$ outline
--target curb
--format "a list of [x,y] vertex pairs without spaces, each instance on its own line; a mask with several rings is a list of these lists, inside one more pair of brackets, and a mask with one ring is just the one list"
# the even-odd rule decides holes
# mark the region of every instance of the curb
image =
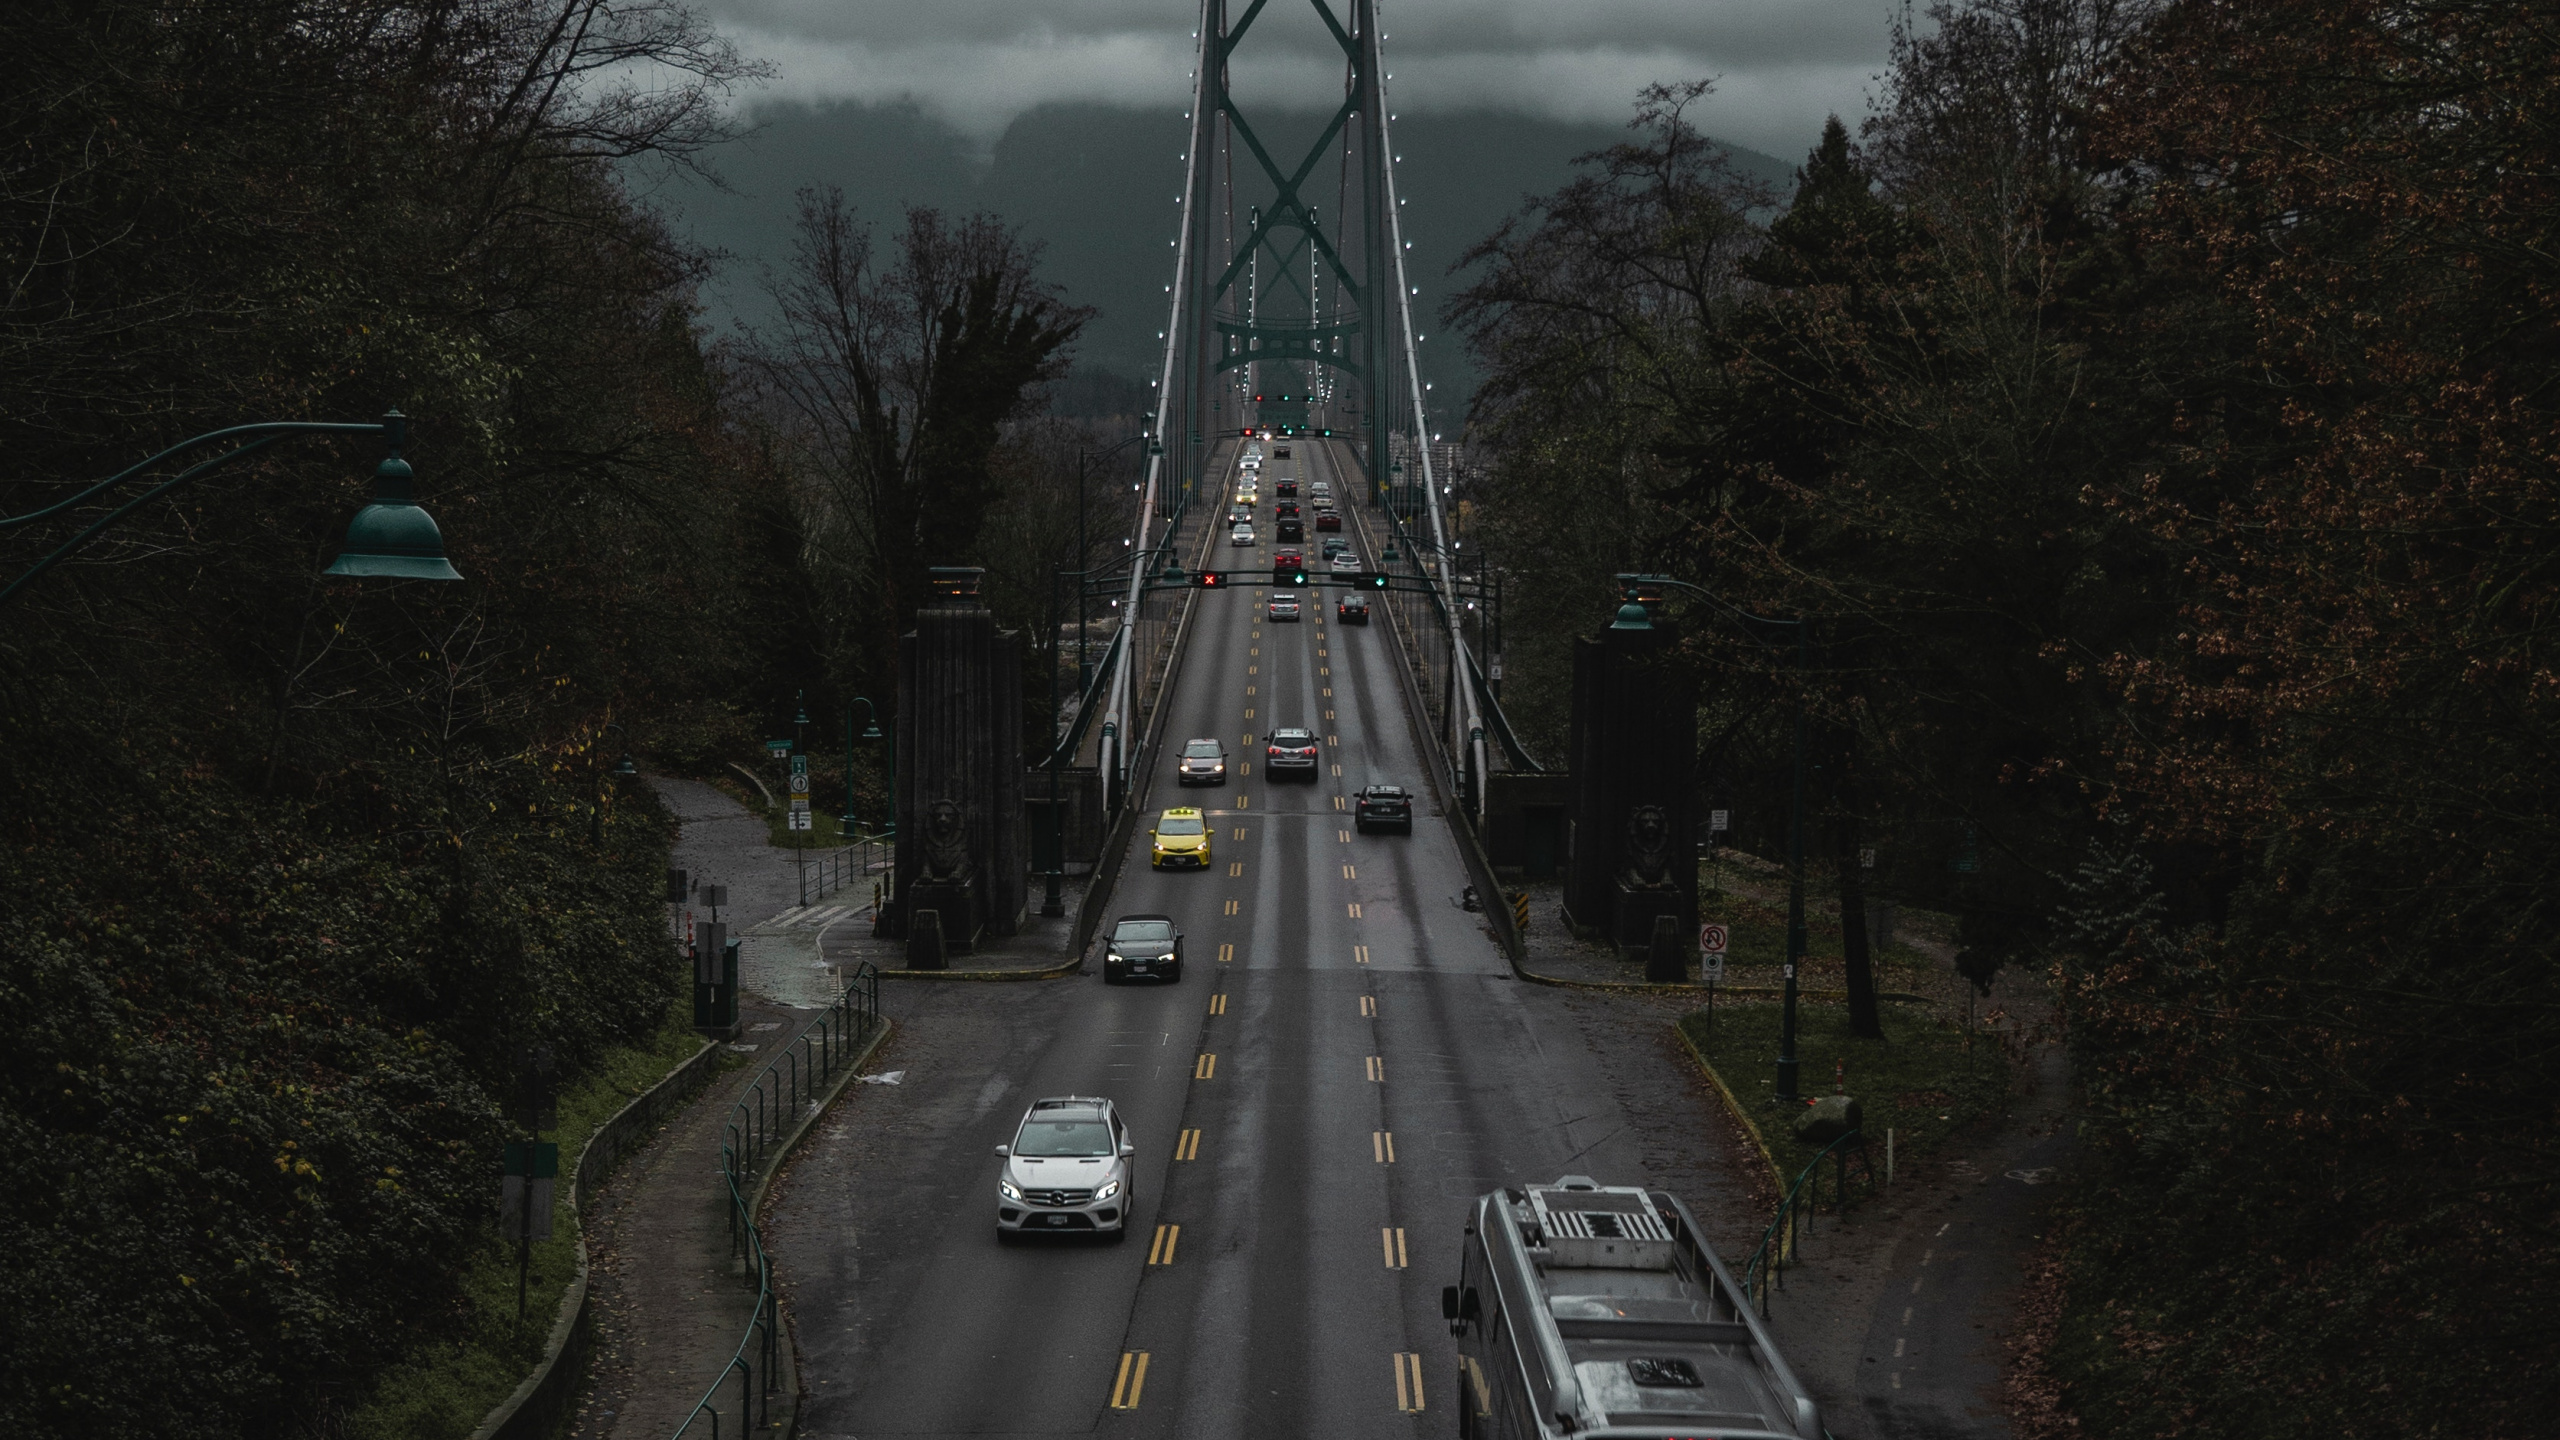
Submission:
[[1080,972],[1083,958],[1079,956],[1047,967],[998,970],[994,969],[926,971],[910,970],[876,970],[880,978],[931,981],[979,982],[1036,981],[1062,978]]
[[[772,1186],[796,1149],[854,1080],[856,1074],[893,1032],[895,1024],[882,1013],[879,1026],[860,1051],[847,1059],[838,1080],[822,1095],[816,1098],[789,1134],[773,1147],[748,1203],[748,1212],[761,1233]],[[778,1353],[787,1372],[779,1389],[790,1396],[790,1416],[778,1429],[778,1440],[791,1440],[797,1434],[805,1395],[799,1383],[800,1367],[796,1336],[787,1297],[780,1292],[778,1265],[775,1309],[782,1332]]]
[[[583,1381],[589,1270],[582,1205],[590,1186],[589,1163],[600,1144],[611,1141],[615,1152],[599,1163],[602,1169],[620,1162],[628,1137],[624,1134],[658,1117],[658,1109],[679,1089],[699,1088],[720,1054],[717,1042],[705,1041],[694,1053],[597,1127],[583,1144],[572,1170],[569,1200],[570,1221],[577,1226],[577,1271],[564,1294],[541,1359],[522,1383],[478,1424],[470,1440],[524,1440],[553,1431],[565,1412],[565,1397],[555,1393],[560,1386]],[[578,1363],[563,1364],[575,1351]]]
[[[1545,975],[1515,964],[1514,968],[1519,978],[1535,984],[1592,991],[1697,995],[1703,997],[1707,992],[1707,986],[1685,982],[1672,983],[1587,980]],[[1715,988],[1718,995],[1730,996],[1783,997],[1783,986],[1748,986],[1720,985]],[[1799,999],[1846,1002],[1849,993],[1843,989],[1798,989]],[[1935,1004],[1930,998],[1906,992],[1878,991],[1877,999],[1916,1004]]]
[[1782,1198],[1786,1192],[1786,1182],[1762,1132],[1716,1069],[1705,1057],[1683,1026],[1675,1019],[1671,1026],[1700,1069],[1710,1081],[1734,1118],[1749,1136],[1761,1157],[1774,1185]]

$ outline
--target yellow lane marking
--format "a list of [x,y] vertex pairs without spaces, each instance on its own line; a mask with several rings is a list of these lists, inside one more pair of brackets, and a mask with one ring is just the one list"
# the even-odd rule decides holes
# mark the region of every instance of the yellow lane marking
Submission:
[[1376,997],[1363,994],[1360,998],[1360,1014],[1365,1017],[1373,1017],[1377,1015]]
[[1230,899],[1225,902],[1224,914],[1231,916],[1240,914],[1240,901],[1236,899]]
[[1359,902],[1347,902],[1347,918],[1358,919],[1363,918],[1361,906]]
[[1329,676],[1330,672],[1329,667],[1319,666],[1319,676]]
[[1246,836],[1246,831],[1244,827],[1235,827],[1233,831],[1233,838],[1237,840],[1243,840]]
[[1417,1413],[1424,1411],[1422,1387],[1421,1358],[1418,1352],[1397,1352],[1394,1356],[1396,1379],[1397,1407],[1400,1412]]
[[1346,809],[1346,802],[1345,797],[1339,796],[1335,796],[1333,799],[1334,808],[1338,811]]
[[1208,1080],[1214,1078],[1216,1058],[1213,1053],[1201,1052],[1195,1065],[1195,1080]]
[[1252,707],[1246,707],[1243,713],[1243,718],[1250,719],[1255,717],[1255,709]]
[[1170,1265],[1173,1261],[1180,1229],[1179,1225],[1161,1224],[1156,1227],[1147,1263],[1151,1266]]
[[1338,763],[1331,766],[1332,773],[1335,777],[1339,777],[1342,773],[1342,766]]
[[1253,736],[1249,733],[1243,735],[1241,743],[1249,746],[1253,740]]
[[1257,687],[1248,684],[1245,691],[1248,696],[1254,696],[1257,692]]
[[1211,995],[1207,1013],[1213,1015],[1222,1015],[1226,1013],[1226,995],[1222,992]]
[[1248,675],[1258,675],[1258,666],[1248,666]]
[[1343,878],[1347,880],[1356,879],[1356,866],[1349,864],[1343,864],[1342,869]]
[[1251,761],[1241,761],[1239,764],[1239,775],[1250,775]]
[[1257,629],[1252,630],[1250,638],[1257,639],[1259,638],[1259,630]]
[[1372,1131],[1373,1159],[1376,1163],[1387,1164],[1395,1163],[1395,1151],[1391,1132],[1383,1131]]
[[1254,657],[1259,657],[1259,647],[1249,647],[1249,654]]
[[1371,1056],[1366,1058],[1366,1078],[1373,1082],[1383,1082],[1383,1058],[1378,1056]]
[[1239,877],[1243,872],[1243,861],[1231,862],[1229,873],[1231,877]]
[[1195,1128],[1182,1131],[1175,1150],[1174,1158],[1179,1161],[1191,1161],[1197,1159],[1202,1130]]
[[1352,843],[1353,837],[1353,832],[1348,830],[1341,830],[1337,832],[1339,843]]
[[[1115,1381],[1110,1403],[1110,1408],[1128,1410],[1138,1408],[1148,1364],[1148,1351],[1124,1352]],[[1402,1394],[1401,1372],[1399,1378],[1399,1393]]]
[[1222,943],[1217,958],[1220,963],[1230,963],[1234,957],[1234,943]]
[[[1325,657],[1328,652],[1320,646],[1317,652],[1319,658]],[[1321,634],[1317,637],[1321,640]]]
[[1323,718],[1329,721],[1335,719],[1335,711],[1328,709],[1323,712]]
[[1333,693],[1331,687],[1327,687],[1322,689],[1321,693],[1324,698],[1331,698]]
[[1330,746],[1338,747],[1340,743],[1338,735],[1328,734],[1326,743]]
[[1370,963],[1369,947],[1365,945],[1355,945],[1354,950],[1355,963],[1364,964]]
[[1407,1253],[1404,1231],[1398,1227],[1382,1227],[1382,1246],[1385,1268],[1396,1269],[1408,1268]]

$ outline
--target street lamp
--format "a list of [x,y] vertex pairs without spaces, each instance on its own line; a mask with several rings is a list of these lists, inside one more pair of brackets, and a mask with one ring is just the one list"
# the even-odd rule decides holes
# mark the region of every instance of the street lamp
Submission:
[[[1792,796],[1789,820],[1789,906],[1780,1052],[1776,1062],[1776,1102],[1788,1104],[1798,1099],[1799,1060],[1796,1051],[1800,970],[1808,947],[1805,907],[1803,844],[1808,714],[1800,683],[1794,718]],[[1809,624],[1803,616],[1781,619],[1751,614],[1734,606],[1700,586],[1661,575],[1618,574],[1625,599],[1610,630],[1651,630],[1650,614],[1638,594],[1638,585],[1671,586],[1697,594],[1746,627],[1753,625],[1792,627],[1796,638],[1792,667],[1800,680],[1806,665]]]
[[447,559],[438,527],[414,499],[413,471],[399,453],[405,443],[406,418],[394,408],[375,424],[319,422],[263,422],[227,428],[190,438],[60,502],[23,515],[0,518],[0,531],[39,521],[110,492],[149,469],[197,447],[244,441],[226,452],[193,465],[121,505],[73,537],[0,590],[2,606],[39,575],[94,542],[103,533],[146,503],[290,437],[319,434],[370,434],[383,436],[389,455],[377,466],[375,496],[350,522],[339,555],[323,573],[340,577],[461,580]]
[[845,795],[843,812],[840,818],[840,828],[849,844],[857,831],[855,811],[853,767],[855,735],[850,705],[859,703],[865,711],[866,727],[859,738],[867,742],[882,739],[882,733],[876,722],[876,712],[871,701],[858,696],[848,703],[846,714]]

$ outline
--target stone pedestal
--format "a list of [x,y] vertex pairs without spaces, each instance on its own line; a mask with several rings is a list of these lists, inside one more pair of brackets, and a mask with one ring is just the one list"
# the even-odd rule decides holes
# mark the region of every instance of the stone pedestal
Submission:
[[964,954],[974,950],[984,931],[974,888],[968,884],[926,880],[911,886],[907,903],[914,912],[932,911],[937,914],[942,947],[946,952]]
[[937,971],[948,968],[939,913],[930,907],[913,907],[909,913],[906,938],[906,968],[910,970]]
[[1639,887],[1622,880],[1614,888],[1613,921],[1609,937],[1631,958],[1640,958],[1649,952],[1658,919],[1671,919],[1676,934],[1684,930],[1688,912],[1687,898],[1675,887]]

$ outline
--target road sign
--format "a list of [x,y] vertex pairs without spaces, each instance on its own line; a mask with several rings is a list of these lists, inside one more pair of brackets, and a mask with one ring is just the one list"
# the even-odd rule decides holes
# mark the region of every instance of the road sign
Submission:
[[1702,955],[1717,957],[1719,965],[1728,948],[1729,937],[1727,926],[1710,922],[1701,924],[1698,934],[1699,947]]
[[1723,977],[1725,966],[1725,956],[1719,952],[1703,955],[1701,965],[1703,983],[1711,985],[1719,984]]
[[806,754],[795,754],[790,757],[789,772],[795,779],[805,777],[809,768],[808,762],[809,758]]
[[1861,868],[1868,869],[1874,868],[1876,859],[1876,851],[1872,846],[1859,849],[1859,861]]
[[797,810],[790,815],[788,829],[792,831],[813,831],[813,816],[807,810]]
[[1717,809],[1710,812],[1709,829],[1711,833],[1718,832],[1725,832],[1729,830],[1729,810]]

